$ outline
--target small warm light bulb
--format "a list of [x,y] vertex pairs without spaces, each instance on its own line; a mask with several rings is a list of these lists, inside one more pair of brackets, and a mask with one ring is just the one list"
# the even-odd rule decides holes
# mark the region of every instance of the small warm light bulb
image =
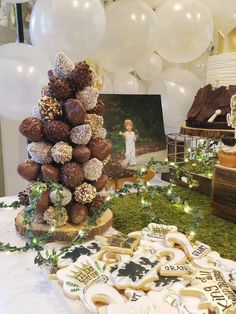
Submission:
[[184,212],[187,213],[188,213],[192,210],[191,209],[187,204],[184,208]]
[[35,244],[37,243],[37,240],[35,238],[31,241]]
[[193,231],[192,231],[188,234],[192,237],[196,236],[195,235],[195,232]]
[[190,190],[193,186],[191,183],[189,186]]
[[167,192],[168,195],[171,195],[172,191],[170,188]]
[[53,232],[55,231],[55,227],[51,227],[50,231]]

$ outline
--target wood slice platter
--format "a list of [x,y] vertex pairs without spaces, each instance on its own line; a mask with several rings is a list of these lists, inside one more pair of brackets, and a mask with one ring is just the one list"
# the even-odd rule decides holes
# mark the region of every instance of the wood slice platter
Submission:
[[200,128],[196,128],[184,126],[182,126],[181,129],[181,134],[193,136],[198,136],[204,138],[210,138],[219,139],[225,137],[234,137],[234,132],[233,130],[221,129],[212,129]]
[[[52,235],[48,240],[48,242],[53,242],[57,241],[64,242],[69,242],[73,240],[77,235],[80,230],[84,227],[84,224],[78,225],[78,226],[73,224],[67,223],[64,227],[56,228]],[[113,215],[111,210],[107,209],[97,221],[97,225],[93,227],[89,234],[88,239],[89,240],[93,239],[96,235],[101,235],[109,229],[112,225]],[[23,223],[24,219],[23,217],[24,213],[24,210],[21,210],[15,219],[15,223],[16,229],[21,235],[25,236],[27,232],[27,229]],[[46,234],[50,232],[50,226],[46,224],[33,224],[31,229],[36,237],[38,236]]]

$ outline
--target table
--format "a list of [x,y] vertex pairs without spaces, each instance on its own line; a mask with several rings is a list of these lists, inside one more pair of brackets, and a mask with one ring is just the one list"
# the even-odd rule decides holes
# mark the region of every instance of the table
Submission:
[[[18,253],[12,253],[0,252],[0,314],[67,314],[67,312],[58,298],[57,298],[42,274],[40,269],[33,261],[36,254],[35,252]],[[15,230],[14,219],[18,212],[11,209],[0,209],[0,241],[6,243],[8,242],[12,245],[21,246],[25,244],[25,240],[18,236]],[[6,198],[1,198],[0,201],[10,203],[17,199],[14,197],[8,197]]]

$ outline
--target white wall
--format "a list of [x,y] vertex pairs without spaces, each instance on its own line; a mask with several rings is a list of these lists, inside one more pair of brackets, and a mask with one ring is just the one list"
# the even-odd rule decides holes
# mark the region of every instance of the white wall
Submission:
[[[8,196],[13,195],[17,195],[19,191],[23,190],[26,185],[26,181],[23,180],[18,174],[16,169],[18,164],[26,160],[27,158],[26,146],[27,144],[26,140],[18,131],[18,127],[21,121],[17,121],[1,117],[1,124],[2,146],[3,166],[4,172],[5,194]],[[2,177],[1,180],[2,183]]]

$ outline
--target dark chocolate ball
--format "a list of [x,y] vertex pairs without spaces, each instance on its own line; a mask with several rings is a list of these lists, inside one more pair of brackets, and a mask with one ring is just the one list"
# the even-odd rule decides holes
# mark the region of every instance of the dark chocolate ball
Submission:
[[96,197],[91,204],[89,211],[91,215],[92,213],[93,215],[93,213],[101,208],[102,208],[106,201],[106,196],[102,195],[97,195]]
[[77,163],[73,162],[69,162],[67,163],[61,167],[61,175],[62,181],[65,186],[69,188],[74,188],[82,183],[84,178],[83,173],[81,168]]
[[65,80],[56,77],[52,77],[54,78],[51,78],[49,84],[48,82],[48,86],[49,96],[56,98],[59,100],[65,100],[72,97],[72,91],[68,82]]
[[38,119],[33,117],[29,117],[24,120],[21,123],[19,127],[19,132],[26,137],[29,141],[38,142],[42,140],[43,134],[43,127],[44,129],[43,123]]
[[86,145],[77,145],[73,150],[72,155],[74,160],[80,163],[84,163],[84,162],[88,161],[91,155],[91,153],[89,149]]
[[72,222],[77,225],[82,223],[87,219],[88,215],[88,209],[85,205],[78,203],[73,203],[69,210],[69,215]]
[[53,120],[45,123],[44,128],[44,134],[46,138],[55,143],[62,141],[67,142],[70,138],[70,132],[71,130],[69,126],[65,123],[60,121],[54,120]]
[[40,197],[37,203],[36,207],[38,212],[42,213],[46,211],[49,207],[50,201],[49,195],[49,191],[46,191],[42,192]]
[[100,160],[104,160],[106,158],[111,154],[112,150],[112,144],[109,140],[100,138],[94,138],[96,139],[92,139],[89,143],[88,146],[91,152],[92,156]]
[[85,121],[86,112],[83,105],[80,100],[74,99],[68,99],[64,104],[64,109],[65,115],[68,121],[74,126],[76,126],[84,123]]
[[43,179],[43,180],[47,181],[49,180],[53,181],[58,182],[60,178],[60,170],[58,168],[48,164],[46,164],[41,166],[41,171]]
[[96,188],[97,192],[99,192],[103,190],[106,185],[108,181],[108,176],[106,174],[102,174],[98,180],[96,181],[92,181],[91,184]]
[[18,174],[24,179],[30,181],[34,181],[38,179],[40,171],[40,165],[36,163],[31,161],[27,161],[27,162],[22,163],[18,165],[17,170]]

